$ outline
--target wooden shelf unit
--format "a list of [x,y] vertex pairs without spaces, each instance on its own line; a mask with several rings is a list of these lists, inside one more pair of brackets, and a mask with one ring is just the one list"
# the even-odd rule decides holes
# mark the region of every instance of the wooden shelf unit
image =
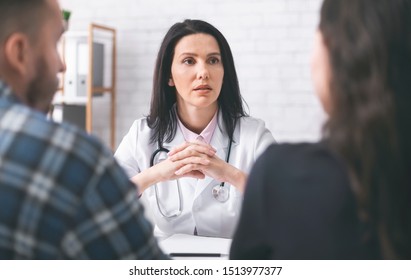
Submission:
[[[95,93],[109,93],[111,97],[110,128],[111,128],[110,135],[110,143],[113,150],[115,149],[115,130],[116,126],[115,122],[116,110],[115,106],[116,104],[116,30],[112,28],[97,24],[93,23],[89,26],[88,46],[89,44],[89,72],[87,84],[87,92],[86,115],[86,131],[90,133],[92,132],[92,99]],[[112,52],[111,75],[111,85],[108,87],[94,87],[93,84],[94,71],[93,62],[93,50],[94,34],[95,30],[112,33]]]
[[[110,138],[109,142],[113,151],[116,147],[115,145],[116,117],[116,53],[117,49],[116,42],[116,30],[113,28],[94,23],[90,23],[87,34],[88,50],[88,62],[87,85],[85,108],[85,129],[88,133],[92,133],[93,129],[93,99],[95,95],[110,94]],[[111,62],[111,80],[109,86],[98,86],[100,87],[93,86],[94,74],[94,66],[93,59],[94,55],[93,42],[95,42],[95,31],[102,32],[106,32],[110,34],[112,39]],[[61,92],[61,101],[57,102],[57,104],[67,104],[64,99],[65,87],[65,73],[63,73],[61,77],[61,85],[58,89],[58,92]],[[65,60],[66,55],[65,54],[66,49],[65,44],[65,40],[63,37],[61,48],[63,60]]]

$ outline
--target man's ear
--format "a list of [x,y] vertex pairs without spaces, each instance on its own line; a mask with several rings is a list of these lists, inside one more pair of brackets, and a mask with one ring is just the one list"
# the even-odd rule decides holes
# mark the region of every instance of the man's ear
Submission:
[[32,52],[30,42],[28,36],[22,33],[13,33],[6,41],[4,45],[4,56],[5,61],[13,72],[18,73],[22,77],[27,78],[30,72],[30,68],[32,68]]

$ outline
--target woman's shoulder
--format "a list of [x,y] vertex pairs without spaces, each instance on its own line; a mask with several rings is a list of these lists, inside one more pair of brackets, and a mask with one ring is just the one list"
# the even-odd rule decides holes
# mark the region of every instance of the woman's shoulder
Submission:
[[148,127],[148,124],[147,117],[140,117],[142,118],[135,119],[132,124],[132,127]]
[[143,117],[138,119],[134,120],[128,131],[125,135],[124,138],[129,140],[128,141],[136,142],[141,142],[146,143],[150,138],[152,133],[152,129],[150,129],[148,125],[147,118]]
[[254,167],[254,180],[261,180],[265,183],[261,186],[264,193],[269,197],[280,197],[296,207],[316,207],[319,205],[328,205],[324,208],[331,209],[336,213],[342,209],[347,203],[351,205],[354,203],[352,190],[350,181],[346,166],[340,158],[324,143],[318,143],[284,144],[274,144],[268,147],[267,149],[259,159]]
[[339,156],[331,150],[325,142],[321,142],[317,143],[304,143],[282,144],[273,144],[268,147],[259,160],[264,166],[275,166],[277,170],[284,171],[283,173],[277,171],[277,174],[289,174],[289,170],[299,171],[302,170],[304,174],[321,173],[325,176],[330,176],[339,174],[339,176],[346,176],[346,168]]
[[265,121],[264,121],[261,119],[250,116],[243,116],[245,117],[241,117],[240,122],[241,120],[241,124],[252,127],[259,126],[265,126]]
[[[257,162],[250,177],[245,196],[259,198],[265,214],[271,221],[281,221],[269,224],[267,231],[277,250],[275,253],[278,258],[292,258],[299,255],[317,259],[350,258],[359,252],[358,241],[359,226],[355,198],[346,168],[342,161],[324,142],[319,143],[283,144],[274,144],[269,147]],[[289,253],[297,247],[315,251],[301,251]]]
[[331,151],[329,148],[324,142],[320,142],[314,143],[302,142],[304,143],[282,143],[270,145],[267,149],[267,153],[279,155],[285,154],[289,156],[291,154],[295,156],[299,155],[300,156],[305,156],[313,154],[322,153],[330,153],[331,155]]
[[239,141],[244,143],[248,143],[249,147],[253,147],[256,152],[256,157],[262,153],[271,143],[275,143],[275,140],[270,130],[266,126],[264,121],[260,119],[248,116],[240,118],[240,124],[236,126],[238,127],[234,133],[234,139],[240,139]]
[[129,134],[133,134],[133,135],[137,133],[137,134],[146,133],[149,128],[148,124],[147,117],[140,117],[142,118],[135,119],[132,124],[129,130]]
[[300,143],[287,143],[273,144],[268,147],[266,153],[271,155],[275,155],[277,157],[286,157],[292,160],[293,159],[310,158],[317,157],[334,159],[337,160],[336,155],[329,147],[325,142],[321,141],[322,142],[310,143],[306,142]]
[[247,137],[249,137],[250,134],[255,136],[268,130],[264,121],[261,119],[249,116],[245,116],[240,118],[238,127],[241,132],[241,134]]

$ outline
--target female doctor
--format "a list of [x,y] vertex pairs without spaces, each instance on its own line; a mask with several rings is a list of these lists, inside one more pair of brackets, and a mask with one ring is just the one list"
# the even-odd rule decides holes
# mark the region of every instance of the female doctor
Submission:
[[236,226],[242,203],[242,196],[248,173],[256,159],[274,140],[263,121],[248,116],[244,110],[231,50],[224,36],[212,25],[200,20],[186,20],[172,26],[166,34],[159,51],[156,63],[150,112],[147,117],[136,120],[120,144],[115,154],[116,158],[137,186],[148,211],[156,226],[155,232],[156,236],[167,236],[177,233],[192,234],[206,236],[231,238]]

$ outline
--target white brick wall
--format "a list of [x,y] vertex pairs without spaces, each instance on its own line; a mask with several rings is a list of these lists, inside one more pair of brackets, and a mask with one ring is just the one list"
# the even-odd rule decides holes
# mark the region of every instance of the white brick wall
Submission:
[[90,21],[111,26],[117,29],[118,34],[117,101],[117,145],[135,119],[148,113],[154,64],[161,40],[171,25],[186,18],[194,18],[206,20],[218,28],[226,37],[232,49],[243,96],[248,104],[250,114],[264,120],[278,142],[291,141],[314,141],[319,139],[324,115],[313,92],[310,73],[310,60],[313,36],[318,20],[318,14],[321,0],[179,0],[153,0],[149,1],[137,0],[60,0],[61,7],[71,10],[70,30],[86,30]]

